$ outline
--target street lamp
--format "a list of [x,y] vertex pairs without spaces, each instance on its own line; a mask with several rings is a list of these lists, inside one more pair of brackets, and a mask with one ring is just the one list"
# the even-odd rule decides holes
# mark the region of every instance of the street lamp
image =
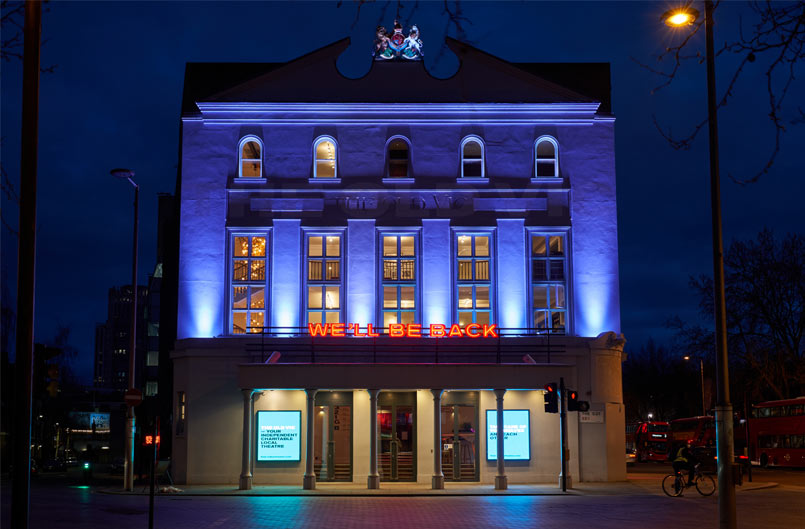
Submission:
[[[700,356],[698,358],[700,365],[700,380],[701,386],[702,408],[702,416],[707,415],[706,410],[704,384],[703,360]],[[693,359],[693,357],[689,355],[682,356],[685,361],[689,361]]]
[[130,399],[135,397],[135,359],[138,287],[137,282],[138,245],[138,201],[139,187],[133,179],[135,172],[129,169],[117,168],[110,171],[112,175],[118,178],[127,180],[134,188],[134,208],[133,237],[131,309],[129,355],[129,381],[128,390],[126,395],[127,413],[124,473],[124,490],[132,492],[134,484],[134,447],[135,423],[134,406],[136,402]]
[[[730,400],[728,365],[723,256],[722,223],[720,192],[718,137],[713,24],[714,5],[712,0],[705,0],[705,29],[710,172],[712,236],[714,285],[714,310],[716,345],[716,367],[715,374],[717,393],[715,412],[717,448],[719,527],[725,529],[735,529],[737,523],[735,490],[732,475],[734,460],[733,431],[733,412]],[[668,11],[662,15],[662,22],[672,27],[692,25],[699,13],[688,2],[685,6]]]

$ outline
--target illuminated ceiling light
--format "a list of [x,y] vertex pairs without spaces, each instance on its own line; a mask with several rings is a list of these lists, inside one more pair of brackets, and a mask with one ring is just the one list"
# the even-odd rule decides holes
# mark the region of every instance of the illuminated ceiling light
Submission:
[[665,23],[667,25],[671,27],[680,27],[690,25],[698,18],[699,14],[698,10],[685,6],[687,7],[678,8],[670,10],[664,13],[661,18]]

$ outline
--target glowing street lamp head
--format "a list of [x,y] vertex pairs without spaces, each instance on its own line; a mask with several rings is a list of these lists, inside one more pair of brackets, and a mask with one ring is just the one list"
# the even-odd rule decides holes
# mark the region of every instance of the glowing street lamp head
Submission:
[[691,7],[683,7],[670,10],[664,13],[661,17],[665,24],[671,27],[681,27],[693,24],[694,21],[699,17],[699,11]]

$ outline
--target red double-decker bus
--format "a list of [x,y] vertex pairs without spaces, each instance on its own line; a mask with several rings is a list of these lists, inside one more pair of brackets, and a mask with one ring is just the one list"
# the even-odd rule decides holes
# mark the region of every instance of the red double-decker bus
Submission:
[[627,425],[626,433],[627,449],[633,450],[636,456],[638,462],[649,461],[663,461],[667,459],[669,446],[669,422],[648,422],[634,423]]
[[711,446],[715,444],[715,437],[714,418],[711,416],[699,416],[687,418],[678,419],[670,421],[671,442],[675,448],[689,443],[691,447]]
[[751,416],[749,420],[750,456],[753,461],[764,467],[768,465],[799,467],[805,467],[805,396],[794,399],[763,402],[752,406]]

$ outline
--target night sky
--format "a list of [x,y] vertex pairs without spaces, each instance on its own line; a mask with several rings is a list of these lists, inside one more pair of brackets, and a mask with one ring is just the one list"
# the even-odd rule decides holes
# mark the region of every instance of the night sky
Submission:
[[[92,2],[51,2],[43,16],[42,67],[56,65],[55,72],[42,74],[40,94],[36,341],[50,341],[60,325],[71,328],[71,344],[81,352],[73,367],[84,382],[91,382],[95,323],[106,320],[107,288],[130,282],[132,187],[108,174],[114,166],[134,169],[141,190],[139,282],[144,285],[155,264],[157,192],[174,192],[183,77],[185,62],[285,62],[350,35],[353,44],[338,61],[343,74],[356,78],[368,71],[375,26],[392,26],[397,2],[380,2],[362,5],[346,0],[342,3]],[[448,77],[458,65],[450,50],[440,54],[445,33],[511,62],[610,62],[615,112],[622,328],[633,350],[652,336],[661,343],[671,336],[664,323],[672,316],[698,320],[697,301],[687,286],[689,275],[710,274],[712,265],[706,128],[689,151],[674,151],[653,127],[652,115],[676,133],[685,133],[706,114],[705,67],[690,61],[671,87],[651,95],[661,79],[637,65],[632,58],[647,62],[675,40],[674,31],[660,23],[660,15],[675,4],[668,2],[565,2],[461,2],[462,32],[450,24],[441,2],[405,1],[399,13],[404,26],[419,25],[428,68],[436,77]],[[752,185],[740,186],[727,177],[748,178],[764,165],[772,147],[773,128],[767,117],[766,60],[762,57],[747,70],[728,106],[719,113],[725,242],[753,237],[766,225],[779,235],[803,230],[805,126],[789,127],[778,159],[769,175]],[[2,64],[2,166],[19,190],[21,62]],[[724,2],[717,11],[716,44],[736,37],[739,16],[754,20],[744,2]],[[3,298],[12,303],[16,284],[16,238],[4,227],[2,233]],[[722,55],[717,62],[718,86],[724,88],[737,59]],[[804,84],[800,80],[792,88],[784,118],[803,105]],[[3,218],[17,227],[19,209],[3,195]],[[704,53],[703,33],[692,43]],[[389,79],[388,83],[405,83],[406,79]]]

